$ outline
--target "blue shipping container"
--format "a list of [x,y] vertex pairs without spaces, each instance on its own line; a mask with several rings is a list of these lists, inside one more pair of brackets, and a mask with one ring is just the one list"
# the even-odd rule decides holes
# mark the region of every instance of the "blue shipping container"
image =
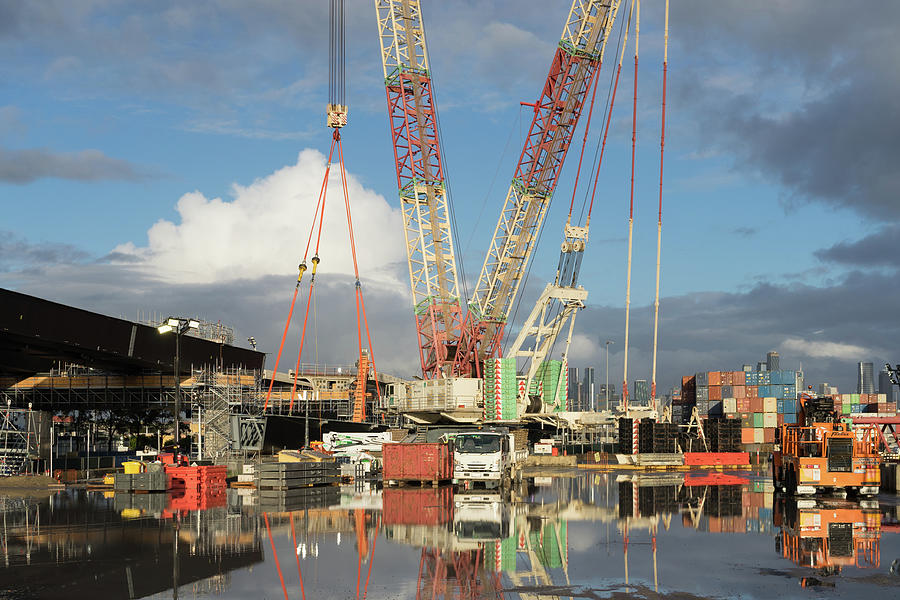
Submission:
[[785,407],[784,402],[786,402],[782,399],[778,399],[777,402],[777,413],[782,414],[785,412]]
[[797,422],[797,417],[795,413],[785,413],[784,416],[784,423],[789,424],[796,424]]

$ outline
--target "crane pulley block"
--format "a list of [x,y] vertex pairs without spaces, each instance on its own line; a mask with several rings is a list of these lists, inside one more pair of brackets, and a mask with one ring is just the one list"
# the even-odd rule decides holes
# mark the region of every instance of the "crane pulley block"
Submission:
[[348,113],[349,107],[346,105],[329,103],[326,107],[326,123],[328,127],[335,128],[341,128],[347,125],[348,121]]

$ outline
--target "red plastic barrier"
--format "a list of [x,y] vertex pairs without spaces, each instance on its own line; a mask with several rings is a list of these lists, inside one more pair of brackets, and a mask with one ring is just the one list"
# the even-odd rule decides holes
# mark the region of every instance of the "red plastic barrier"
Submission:
[[687,466],[729,465],[749,465],[749,452],[709,452],[705,453],[699,452],[688,452],[684,454],[684,464]]
[[686,473],[685,478],[684,485],[689,487],[711,485],[737,485],[746,484],[750,482],[749,478],[723,473],[712,473],[702,474]]

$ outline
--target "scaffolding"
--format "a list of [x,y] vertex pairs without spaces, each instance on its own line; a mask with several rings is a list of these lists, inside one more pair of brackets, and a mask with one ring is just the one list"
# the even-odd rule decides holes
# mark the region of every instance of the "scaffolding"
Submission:
[[197,432],[192,444],[192,456],[197,459],[208,459],[219,460],[232,454],[235,447],[232,420],[232,415],[240,414],[253,407],[261,395],[261,381],[257,373],[234,368],[221,371],[205,368],[193,373],[197,384],[191,393],[192,430]]
[[7,399],[6,408],[0,414],[0,476],[10,476],[22,474],[30,470],[31,459],[39,458],[40,440],[40,432],[37,426],[34,412],[30,406],[26,409],[11,408],[11,401]]

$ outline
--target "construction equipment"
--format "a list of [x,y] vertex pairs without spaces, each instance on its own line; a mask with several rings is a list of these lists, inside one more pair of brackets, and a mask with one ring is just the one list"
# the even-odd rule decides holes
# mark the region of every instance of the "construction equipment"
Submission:
[[776,487],[789,494],[814,494],[825,490],[850,491],[866,495],[878,494],[880,483],[880,456],[878,452],[878,429],[870,425],[853,425],[849,419],[841,419],[834,409],[833,399],[802,393],[798,399],[798,416],[796,424],[785,424],[780,427],[780,448],[773,451],[773,479]]
[[[595,85],[605,46],[619,7],[619,0],[574,0],[541,94],[531,106],[535,111],[482,269],[465,317],[461,306],[449,200],[439,139],[439,128],[419,0],[375,0],[398,188],[400,197],[422,373],[425,379],[454,378],[481,378],[484,360],[501,356],[503,334],[537,240],[567,152],[591,86]],[[512,355],[530,359],[526,391],[565,323],[570,338],[575,310],[582,307],[588,292],[575,286],[589,228],[573,225],[570,219],[565,228],[565,240],[555,282],[547,286],[513,347]],[[552,315],[551,304],[560,302],[565,308],[560,315]],[[528,336],[536,338],[533,349],[522,349]]]
[[[842,567],[869,568],[879,568],[880,558],[881,515],[877,501],[865,500],[859,501],[781,498],[775,499],[773,521],[780,531],[776,539],[776,552],[799,566],[816,569],[816,575],[827,576],[838,574]],[[805,576],[800,583],[805,587],[818,584]]]

